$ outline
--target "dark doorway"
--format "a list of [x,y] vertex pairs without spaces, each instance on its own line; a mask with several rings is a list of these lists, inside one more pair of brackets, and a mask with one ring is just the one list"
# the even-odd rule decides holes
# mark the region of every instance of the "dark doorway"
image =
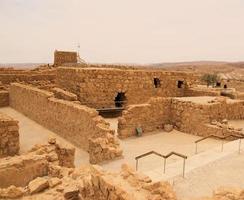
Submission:
[[114,102],[115,100],[115,107],[123,107],[125,104],[127,99],[124,92],[119,92],[115,98]]
[[182,88],[184,84],[184,81],[180,81],[180,79],[177,83],[177,87],[180,88]]
[[217,82],[216,85],[216,87],[221,87],[221,82]]
[[158,78],[154,78],[154,84],[155,88],[159,88],[161,86],[160,79]]
[[227,89],[227,85],[225,83],[224,88],[225,89]]

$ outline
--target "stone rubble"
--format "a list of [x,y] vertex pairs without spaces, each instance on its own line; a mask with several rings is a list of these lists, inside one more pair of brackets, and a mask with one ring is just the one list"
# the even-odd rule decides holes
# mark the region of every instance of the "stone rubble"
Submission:
[[15,120],[8,116],[4,114],[0,113],[0,159],[1,157],[12,156],[18,154],[19,150],[19,128],[18,121]]

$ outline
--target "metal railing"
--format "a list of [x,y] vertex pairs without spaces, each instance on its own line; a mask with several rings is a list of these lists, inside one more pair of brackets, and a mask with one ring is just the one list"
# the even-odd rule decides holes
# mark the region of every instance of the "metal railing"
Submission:
[[224,145],[224,141],[229,138],[233,138],[231,137],[239,139],[239,144],[238,149],[239,155],[241,151],[241,139],[243,139],[244,137],[243,135],[237,135],[231,134],[227,136],[223,136],[211,135],[207,136],[195,141],[195,154],[199,153],[198,152],[198,143],[208,139],[210,138],[219,139],[222,141],[221,146],[221,152],[223,152]]
[[153,154],[160,157],[164,159],[164,167],[163,171],[165,174],[166,170],[166,162],[168,158],[174,155],[178,156],[179,157],[183,158],[183,177],[185,177],[185,162],[187,158],[188,157],[184,155],[176,152],[170,152],[169,154],[165,155],[163,155],[159,153],[154,151],[150,151],[150,152],[145,153],[136,157],[135,156],[136,164],[136,170],[138,170],[138,163],[139,159],[141,159],[142,158]]

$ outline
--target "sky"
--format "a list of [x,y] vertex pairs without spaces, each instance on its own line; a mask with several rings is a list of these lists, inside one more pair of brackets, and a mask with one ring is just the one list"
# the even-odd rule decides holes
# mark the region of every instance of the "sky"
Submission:
[[80,44],[79,52],[82,58],[88,62],[109,63],[150,63],[210,60],[221,61],[239,61],[244,60],[244,0],[0,0],[0,63],[29,62],[53,62],[53,50],[78,50],[78,44]]

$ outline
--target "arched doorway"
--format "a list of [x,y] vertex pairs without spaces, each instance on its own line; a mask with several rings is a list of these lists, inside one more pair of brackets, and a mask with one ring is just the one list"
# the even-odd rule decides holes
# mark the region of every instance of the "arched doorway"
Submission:
[[124,92],[118,92],[117,95],[114,100],[115,104],[115,107],[123,107],[125,104],[127,99]]

